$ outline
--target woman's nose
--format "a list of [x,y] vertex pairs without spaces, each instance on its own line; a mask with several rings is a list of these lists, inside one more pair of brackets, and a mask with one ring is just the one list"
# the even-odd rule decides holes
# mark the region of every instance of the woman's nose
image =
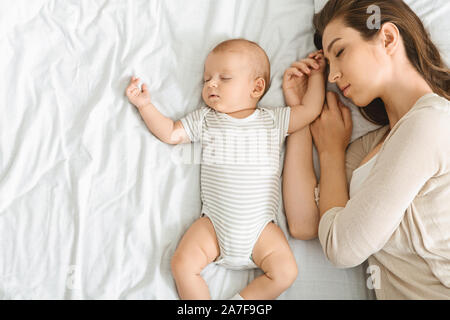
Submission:
[[329,78],[328,76],[328,78],[329,82],[333,83],[337,82],[337,81],[341,76],[341,75],[340,71],[335,70],[332,68],[330,68]]

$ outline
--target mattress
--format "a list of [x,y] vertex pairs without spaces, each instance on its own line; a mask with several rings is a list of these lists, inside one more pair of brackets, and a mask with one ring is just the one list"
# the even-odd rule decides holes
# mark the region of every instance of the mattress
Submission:
[[[199,216],[201,207],[198,163],[179,161],[178,153],[188,151],[196,156],[200,151],[195,144],[173,146],[164,144],[149,132],[136,109],[127,100],[123,92],[131,76],[136,75],[147,83],[154,103],[164,115],[176,120],[200,106],[203,65],[207,53],[219,42],[229,38],[242,37],[258,42],[266,51],[271,61],[272,79],[270,90],[260,102],[261,106],[280,106],[284,104],[281,86],[283,72],[291,63],[314,51],[312,17],[321,4],[312,0],[215,0],[169,0],[122,0],[10,1],[0,0],[0,108],[0,299],[179,299],[170,268],[170,260],[182,235]],[[278,299],[371,299],[374,295],[366,286],[368,275],[364,265],[349,269],[338,269],[326,260],[318,240],[303,241],[292,239],[287,232],[281,201],[277,218],[290,243],[299,267],[299,277]],[[449,28],[450,4],[445,0],[410,0],[410,4],[420,16],[449,63],[450,53]],[[213,299],[226,299],[243,288],[262,271],[258,270],[235,271],[211,264],[202,271]],[[355,129],[352,139],[374,129],[354,113]]]

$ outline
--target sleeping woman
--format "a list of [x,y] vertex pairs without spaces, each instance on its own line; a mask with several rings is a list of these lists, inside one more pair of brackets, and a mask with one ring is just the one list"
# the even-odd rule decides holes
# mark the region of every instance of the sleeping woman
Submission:
[[[283,196],[290,233],[298,239],[311,239],[318,236],[326,257],[336,266],[347,268],[359,265],[368,259],[377,299],[450,299],[450,73],[419,18],[403,1],[359,0],[330,0],[314,18],[317,43],[322,49],[329,66],[329,81],[337,84],[345,96],[352,100],[365,116],[383,126],[349,144],[352,128],[350,110],[337,100],[333,93],[329,93],[321,115],[307,128],[288,136],[283,181]],[[312,145],[312,138],[318,151],[320,164],[320,180],[318,185],[313,171],[312,153],[299,152]],[[379,7],[381,16],[379,29],[368,28],[368,8],[371,4]],[[293,63],[302,72],[307,73],[310,67],[304,63]],[[298,86],[298,100],[302,97],[304,84]]]

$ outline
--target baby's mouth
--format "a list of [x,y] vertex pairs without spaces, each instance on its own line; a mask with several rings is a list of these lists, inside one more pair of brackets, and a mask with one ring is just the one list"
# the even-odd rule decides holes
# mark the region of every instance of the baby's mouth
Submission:
[[219,98],[219,96],[214,94],[210,94],[209,97],[210,99],[215,98]]

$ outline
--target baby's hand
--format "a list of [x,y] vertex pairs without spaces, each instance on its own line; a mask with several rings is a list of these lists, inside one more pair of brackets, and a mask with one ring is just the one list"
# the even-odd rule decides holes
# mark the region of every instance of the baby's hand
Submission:
[[142,91],[139,87],[139,78],[135,78],[133,75],[128,86],[126,89],[126,94],[130,102],[136,106],[139,109],[151,104],[151,100],[150,95],[148,91],[147,85],[145,84],[142,85]]
[[312,75],[319,74],[323,74],[326,66],[325,60],[321,50],[308,54],[308,57],[299,61],[294,62],[284,73],[282,86],[286,104],[290,106],[301,104],[308,87],[308,80]]
[[291,66],[290,68],[286,69],[285,73],[284,73],[282,85],[283,93],[285,99],[286,105],[291,106],[297,105],[301,104],[304,94],[305,95],[307,88],[308,80],[307,76],[306,76],[295,67]]

